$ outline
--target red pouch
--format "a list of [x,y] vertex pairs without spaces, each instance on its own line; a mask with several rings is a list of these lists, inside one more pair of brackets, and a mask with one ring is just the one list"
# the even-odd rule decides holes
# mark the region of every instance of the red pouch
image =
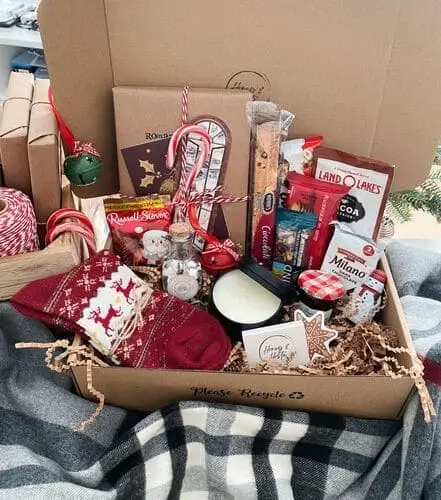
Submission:
[[107,221],[111,232],[114,252],[121,257],[123,263],[129,266],[150,265],[160,265],[168,250],[168,228],[171,222],[171,213],[168,207],[170,196],[150,196],[148,197],[112,199],[105,200],[104,205]]
[[319,269],[325,253],[331,234],[332,228],[330,224],[336,217],[338,208],[340,204],[342,197],[348,193],[349,187],[323,182],[311,177],[305,176],[295,172],[290,172],[287,177],[286,183],[289,190],[287,204],[287,209],[314,213],[317,217],[317,224],[312,237],[309,242],[307,262],[308,268],[313,269]]

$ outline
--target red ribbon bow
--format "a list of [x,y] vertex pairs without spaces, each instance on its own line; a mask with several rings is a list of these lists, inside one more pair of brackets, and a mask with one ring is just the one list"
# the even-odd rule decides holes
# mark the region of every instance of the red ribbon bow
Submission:
[[231,239],[227,239],[222,242],[219,241],[208,243],[206,249],[201,253],[204,255],[216,254],[220,252],[224,251],[229,254],[233,258],[236,263],[240,261],[240,256],[236,249],[237,247]]
[[[189,204],[188,213],[189,221],[195,231],[195,233],[207,242],[207,247],[202,253],[201,263],[208,270],[215,273],[220,271],[229,269],[236,266],[240,258],[237,247],[231,239],[228,239],[221,241],[216,237],[207,233],[201,228],[196,212],[195,204]],[[205,256],[213,256],[208,260],[203,259]]]
[[87,142],[75,141],[73,150],[70,156],[76,158],[80,156],[85,153],[90,154],[96,156],[100,158],[100,154],[99,153],[96,149],[93,143],[89,142]]

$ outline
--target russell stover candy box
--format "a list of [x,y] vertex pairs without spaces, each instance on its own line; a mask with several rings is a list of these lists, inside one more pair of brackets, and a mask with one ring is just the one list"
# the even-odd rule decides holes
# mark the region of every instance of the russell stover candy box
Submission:
[[337,217],[337,221],[344,223],[356,234],[376,240],[378,235],[383,215],[394,174],[394,167],[386,163],[324,147],[317,147],[313,154],[313,165],[314,177],[319,180],[348,187],[349,191],[342,199],[339,206]]
[[279,208],[277,211],[276,226],[276,240],[274,248],[274,258],[272,268],[273,274],[289,285],[296,285],[298,277],[307,267],[308,255],[308,246],[315,229],[317,222],[317,217],[314,213],[301,212]]

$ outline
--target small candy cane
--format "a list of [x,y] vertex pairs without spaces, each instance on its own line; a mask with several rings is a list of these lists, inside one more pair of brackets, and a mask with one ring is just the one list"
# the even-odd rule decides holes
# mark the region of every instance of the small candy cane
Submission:
[[78,220],[82,224],[87,227],[93,232],[94,228],[92,223],[88,217],[83,213],[78,210],[70,208],[66,208],[64,209],[60,209],[52,213],[48,220],[46,224],[47,230],[51,230],[52,228],[63,220],[69,218]]
[[181,175],[178,189],[172,201],[176,207],[175,214],[175,221],[183,220],[186,216],[187,208],[186,202],[188,193],[195,181],[200,171],[208,159],[211,151],[211,138],[205,129],[196,125],[187,124],[178,128],[172,136],[170,140],[167,155],[166,164],[169,169],[172,169],[175,163],[179,144],[184,138],[190,134],[196,134],[200,136],[201,142],[201,150],[193,168],[188,175],[185,169],[181,169]]

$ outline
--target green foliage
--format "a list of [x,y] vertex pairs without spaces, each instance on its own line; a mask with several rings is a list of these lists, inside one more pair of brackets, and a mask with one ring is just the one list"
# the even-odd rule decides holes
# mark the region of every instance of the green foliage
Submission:
[[434,164],[440,166],[441,164],[441,146],[437,146],[439,147],[436,150],[434,160]]
[[[414,189],[391,193],[389,197],[386,209],[386,215],[396,222],[401,223],[407,222],[411,220],[413,211],[423,211],[432,214],[441,224],[441,169],[434,167],[431,171],[428,178],[418,187]],[[434,162],[435,165],[441,165],[441,146],[436,151]]]

